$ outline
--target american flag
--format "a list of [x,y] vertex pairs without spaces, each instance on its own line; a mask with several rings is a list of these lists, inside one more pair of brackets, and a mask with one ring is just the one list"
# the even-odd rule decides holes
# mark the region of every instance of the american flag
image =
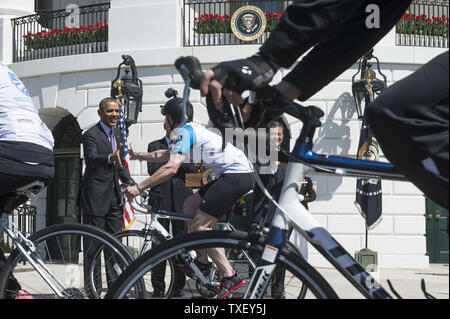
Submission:
[[[127,140],[127,135],[125,122],[124,117],[122,97],[119,97],[118,100],[120,111],[118,126],[118,128],[121,132],[123,141],[122,146],[122,151],[124,155],[124,161],[123,165],[127,168],[128,172],[130,172],[129,166],[128,161],[129,163],[129,156],[128,152],[129,152]],[[123,198],[123,227],[122,225],[123,230],[128,230],[135,220],[135,215],[134,210],[124,193]]]

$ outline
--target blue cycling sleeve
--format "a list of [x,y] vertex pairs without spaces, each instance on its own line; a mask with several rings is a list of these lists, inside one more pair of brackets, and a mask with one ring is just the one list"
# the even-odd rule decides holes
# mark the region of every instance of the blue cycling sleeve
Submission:
[[176,153],[189,154],[190,150],[193,146],[195,142],[195,133],[191,125],[185,125],[180,131],[175,139],[174,145],[173,146],[171,150],[172,153]]

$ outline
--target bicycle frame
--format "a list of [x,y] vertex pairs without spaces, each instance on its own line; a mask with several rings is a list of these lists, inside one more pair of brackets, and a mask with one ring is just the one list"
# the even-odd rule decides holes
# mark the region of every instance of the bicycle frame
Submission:
[[[307,240],[354,286],[367,298],[392,298],[373,278],[332,236],[309,212],[297,199],[299,183],[306,174],[319,174],[395,180],[407,180],[404,176],[399,173],[392,164],[381,162],[318,154],[312,152],[312,138],[314,134],[315,128],[305,124],[293,150],[291,159],[289,163],[278,206],[273,219],[269,234],[267,238],[261,260],[258,264],[246,294],[243,298],[261,298],[269,282],[281,250],[285,245],[287,229],[292,226]],[[295,102],[285,101],[293,106],[300,107]]]
[[[150,221],[146,230],[146,237],[142,248],[140,254],[144,253],[147,246],[153,231],[155,230],[161,234],[167,241],[173,238],[168,231],[159,223],[158,218],[165,218],[177,220],[188,221],[193,219],[193,216],[184,214],[155,209],[150,206],[143,203],[144,202],[138,203],[135,197],[135,203],[147,211],[135,208],[135,210],[145,213],[150,212]],[[188,263],[199,280],[205,285],[211,285],[211,278],[206,278],[195,263],[194,258],[189,252],[182,254],[183,259]],[[215,225],[223,225],[224,230],[235,231],[236,229],[227,221],[225,222],[219,222]],[[241,251],[253,269],[256,267],[256,263],[246,251]]]
[[[149,236],[153,236],[152,232],[155,230],[163,236],[167,240],[173,239],[168,231],[158,222],[157,218],[166,218],[170,219],[188,221],[193,219],[193,216],[189,215],[172,212],[156,209],[154,209],[150,206],[143,203],[138,203],[135,198],[135,202],[141,207],[148,210],[134,209],[145,214],[148,212],[150,212],[151,217],[148,229],[146,231],[146,237],[142,248],[140,254],[144,253],[149,241],[151,240]],[[194,261],[194,257],[188,252],[186,252],[181,255],[186,263],[188,263],[199,280],[205,285],[211,285],[211,278],[207,278],[198,267]]]
[[61,280],[48,268],[42,260],[37,252],[34,244],[30,241],[19,231],[17,236],[8,226],[7,223],[8,214],[2,212],[0,220],[0,236],[3,231],[13,240],[14,244],[19,250],[21,253],[36,270],[41,277],[58,296],[60,298],[65,298],[64,294],[52,283],[47,274],[62,288],[62,291],[66,290],[67,288]]

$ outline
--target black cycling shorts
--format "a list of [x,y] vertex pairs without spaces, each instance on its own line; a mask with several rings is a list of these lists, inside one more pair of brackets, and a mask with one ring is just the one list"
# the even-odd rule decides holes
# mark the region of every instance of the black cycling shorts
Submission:
[[235,202],[236,202],[246,193],[254,189],[255,182],[254,173],[233,173],[231,174],[223,174],[217,179],[200,188],[198,192],[202,199],[199,208],[203,212],[218,219],[223,215],[228,214],[231,210]]

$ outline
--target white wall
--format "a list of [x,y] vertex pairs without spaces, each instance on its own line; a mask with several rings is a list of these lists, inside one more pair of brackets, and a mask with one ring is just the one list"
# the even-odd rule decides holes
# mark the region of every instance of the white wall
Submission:
[[22,0],[18,1],[4,0],[0,0],[0,61],[3,61],[5,63],[12,63],[12,32],[11,19],[32,14],[34,14],[34,0]]

